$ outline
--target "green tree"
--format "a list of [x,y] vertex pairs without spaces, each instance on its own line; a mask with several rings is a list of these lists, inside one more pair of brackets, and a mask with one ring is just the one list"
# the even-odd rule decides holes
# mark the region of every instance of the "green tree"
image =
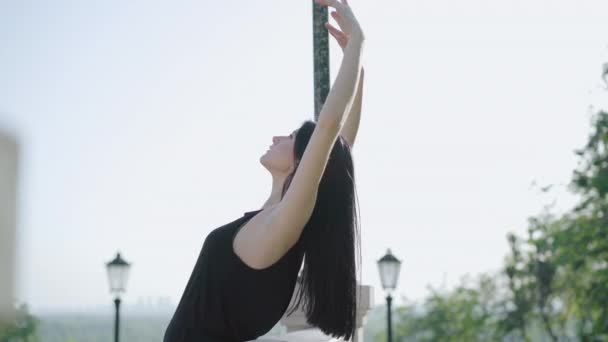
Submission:
[[523,241],[514,234],[508,234],[507,238],[511,253],[507,256],[504,271],[507,278],[507,294],[503,301],[503,317],[499,322],[499,331],[504,335],[516,335],[521,339],[529,342],[528,329],[528,319],[532,310],[533,302],[532,295],[531,280],[524,254],[522,250]]
[[608,340],[608,190],[608,112],[601,111],[593,117],[593,130],[585,147],[576,152],[580,158],[579,167],[574,172],[571,188],[582,197],[580,202],[568,216],[570,224],[555,234],[558,246],[559,265],[570,281],[568,309],[576,317],[578,337],[582,340]]
[[[608,112],[600,111],[592,118],[592,131],[585,146],[576,152],[580,159],[579,164],[573,174],[569,189],[580,196],[579,203],[570,211],[557,215],[551,213],[550,209],[528,220],[528,233],[526,237],[508,234],[507,239],[510,249],[505,261],[503,272],[493,277],[485,275],[472,285],[464,281],[452,291],[430,289],[430,294],[421,305],[409,302],[395,309],[395,340],[402,341],[508,341],[514,340],[535,341],[540,340],[565,341],[608,341]],[[608,85],[608,63],[605,63],[602,76]],[[385,341],[385,333],[376,334],[376,341]]]
[[0,342],[36,342],[40,340],[37,333],[38,320],[30,314],[26,304],[22,304],[17,308],[14,322],[0,331]]
[[[495,309],[496,287],[492,277],[483,275],[473,281],[466,277],[462,279],[460,284],[454,290],[446,291],[430,288],[431,294],[419,309],[414,303],[406,304],[396,309],[395,336],[395,341],[489,341],[494,339],[496,335],[496,322],[494,313]],[[376,337],[376,341],[386,340],[385,332],[381,332]]]

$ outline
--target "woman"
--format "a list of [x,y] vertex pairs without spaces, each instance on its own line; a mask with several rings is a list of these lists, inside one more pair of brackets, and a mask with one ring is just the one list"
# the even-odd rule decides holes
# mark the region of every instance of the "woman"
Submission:
[[177,308],[165,332],[164,342],[237,341],[253,340],[269,331],[286,312],[298,278],[298,272],[304,259],[300,290],[295,308],[304,299],[303,307],[310,324],[317,327],[330,336],[351,339],[356,329],[356,286],[355,239],[358,235],[355,182],[351,150],[359,124],[363,72],[360,63],[364,35],[346,0],[313,0],[318,4],[335,8],[333,16],[339,24],[340,30],[325,22],[326,27],[342,47],[344,55],[338,74],[316,122],[306,121],[288,136],[273,137],[273,146],[260,158],[261,164],[270,171],[273,178],[272,194],[261,209],[245,212],[243,216],[212,231],[206,238],[194,269]]

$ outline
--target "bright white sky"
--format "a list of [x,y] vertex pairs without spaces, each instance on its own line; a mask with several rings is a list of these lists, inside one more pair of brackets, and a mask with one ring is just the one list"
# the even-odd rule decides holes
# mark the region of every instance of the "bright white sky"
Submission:
[[[36,310],[81,308],[110,302],[104,265],[119,249],[133,265],[126,302],[141,296],[169,296],[177,303],[208,232],[262,206],[270,192],[271,177],[257,161],[271,143],[272,135],[289,133],[313,113],[311,1],[106,1],[9,1],[0,3],[0,126],[21,136],[21,151],[18,295]],[[364,60],[366,79],[360,134],[354,150],[363,239],[363,283],[375,287],[376,303],[384,302],[376,262],[390,247],[403,262],[397,292],[411,299],[422,299],[427,293],[426,285],[453,287],[463,275],[498,270],[507,251],[506,232],[525,233],[527,218],[555,199],[561,209],[571,206],[574,198],[562,187],[545,196],[530,184],[567,183],[577,162],[573,150],[583,146],[589,130],[590,105],[597,105],[602,94],[600,78],[601,64],[608,61],[608,1],[509,0],[350,1],[367,35]],[[341,51],[332,40],[332,81],[341,61]]]

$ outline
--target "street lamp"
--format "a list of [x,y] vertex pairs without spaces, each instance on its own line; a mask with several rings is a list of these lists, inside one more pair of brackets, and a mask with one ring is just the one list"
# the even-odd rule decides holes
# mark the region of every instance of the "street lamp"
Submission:
[[107,272],[109,281],[110,291],[114,296],[115,310],[115,342],[119,342],[119,308],[121,300],[120,297],[121,293],[125,292],[126,284],[129,274],[130,264],[121,258],[120,252],[116,256],[112,261],[106,263]]
[[392,253],[390,249],[388,249],[387,254],[377,261],[381,279],[382,287],[387,293],[387,315],[388,337],[388,342],[392,342],[392,332],[391,309],[392,298],[391,293],[396,287],[398,279],[401,263]]

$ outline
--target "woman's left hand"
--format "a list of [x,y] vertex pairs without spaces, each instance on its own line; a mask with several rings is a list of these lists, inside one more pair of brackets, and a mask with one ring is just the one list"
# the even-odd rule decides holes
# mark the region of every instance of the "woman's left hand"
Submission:
[[[339,45],[343,52],[348,42],[349,37],[345,33],[341,31],[337,28],[333,26],[328,22],[324,24],[326,25],[325,26],[333,37],[334,37]],[[331,12],[332,17],[337,21],[340,26],[342,26],[342,20],[343,20],[340,15],[337,11],[332,11],[334,12]]]

